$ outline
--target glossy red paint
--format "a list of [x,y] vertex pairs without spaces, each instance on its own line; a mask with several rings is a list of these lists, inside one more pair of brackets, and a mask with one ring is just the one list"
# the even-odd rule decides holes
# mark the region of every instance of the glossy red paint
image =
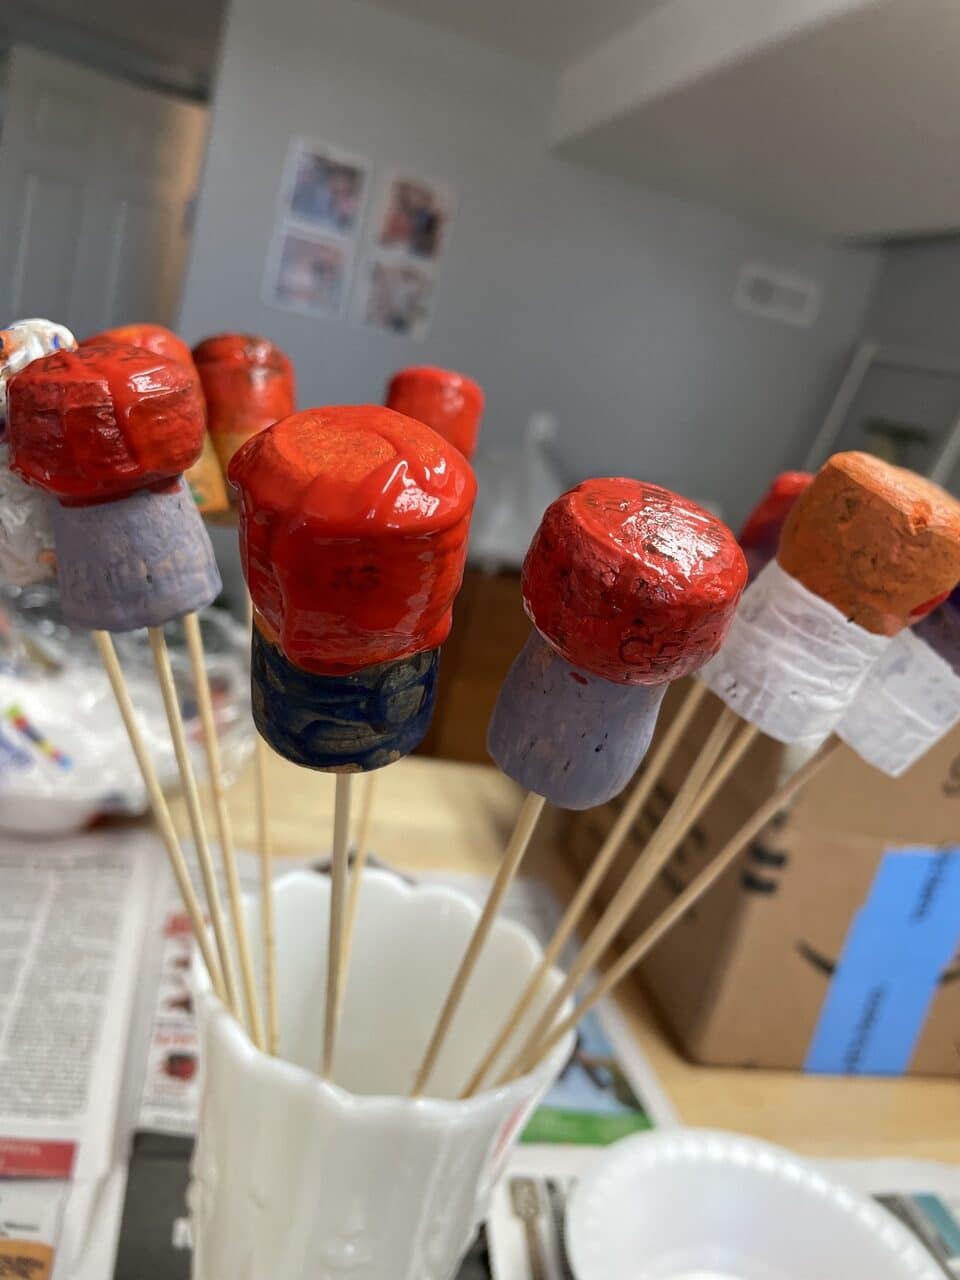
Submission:
[[224,334],[205,339],[194,348],[193,356],[201,381],[206,402],[209,431],[222,466],[225,470],[237,449],[249,439],[277,421],[294,413],[295,405],[295,383],[293,367],[287,356],[268,339],[254,335]]
[[472,470],[460,452],[423,424],[379,406],[341,406],[313,409],[286,418],[250,440],[233,458],[228,476],[239,492],[241,558],[261,629],[299,668],[322,674],[343,674],[438,646],[449,633],[452,604],[462,580],[470,516],[477,489]]
[[917,620],[923,619],[946,602],[950,598],[953,593],[952,591],[944,591],[931,599],[924,602],[912,609],[909,614],[910,618]]
[[745,554],[751,581],[776,555],[783,525],[793,505],[813,480],[812,474],[803,472],[784,472],[777,476],[761,500],[751,512],[739,536],[739,542]]
[[33,362],[11,380],[9,391],[9,429],[12,468],[24,478],[54,494],[66,504],[85,505],[118,499],[139,490],[166,488],[198,458],[204,441],[204,414],[195,377],[179,363],[138,347],[104,343],[56,353]]
[[84,339],[79,345],[83,347],[101,345],[106,342],[135,346],[165,357],[182,365],[197,374],[190,347],[172,331],[162,326],[148,323],[135,323],[114,328]]
[[[133,345],[166,357],[177,362],[189,371],[196,381],[198,395],[205,410],[202,388],[190,348],[172,331],[162,326],[146,323],[135,323],[108,330],[83,341],[80,347],[108,342]],[[185,473],[191,492],[198,507],[205,516],[229,510],[225,480],[209,434],[205,434],[201,456]]]
[[738,540],[744,549],[765,544],[772,539],[775,548],[783,524],[792,506],[813,480],[813,473],[787,470],[776,477],[763,497],[750,513],[743,527]]
[[484,394],[478,383],[461,373],[431,366],[415,366],[400,370],[392,378],[388,386],[386,401],[388,407],[426,424],[455,446],[469,459],[475,451],[484,404]]
[[624,478],[588,479],[549,506],[523,563],[522,586],[526,611],[543,637],[573,665],[617,683],[652,685],[670,681],[694,672],[719,650],[748,576],[744,557],[730,529],[704,509],[665,488]]

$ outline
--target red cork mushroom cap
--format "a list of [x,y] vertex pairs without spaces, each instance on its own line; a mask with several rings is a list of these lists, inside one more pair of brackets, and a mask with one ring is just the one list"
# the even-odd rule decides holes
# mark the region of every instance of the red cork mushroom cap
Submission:
[[388,386],[386,403],[391,408],[429,426],[454,445],[469,459],[475,451],[484,403],[484,394],[478,383],[463,374],[433,366],[416,366],[400,370],[392,378]]
[[523,564],[522,583],[526,611],[541,635],[571,664],[615,683],[649,685],[672,681],[696,671],[721,648],[748,575],[744,556],[731,530],[702,507],[662,487],[625,478],[603,478],[586,480],[548,506]]
[[27,481],[47,490],[69,505],[89,505],[119,499],[139,490],[166,487],[191,465],[199,455],[204,441],[204,411],[194,375],[180,364],[142,348],[109,342],[56,353],[34,361],[12,379],[9,389],[9,430],[12,468]]
[[738,539],[747,559],[750,578],[754,577],[776,556],[783,526],[793,505],[814,479],[811,473],[792,471],[778,474],[763,497],[750,513]]
[[268,339],[254,335],[224,334],[205,339],[194,348],[193,357],[202,385],[207,407],[208,427],[222,466],[226,469],[233,455],[242,444],[275,422],[292,414],[295,408],[295,383],[293,367],[287,356]]
[[[205,406],[203,393],[191,350],[181,338],[163,326],[147,323],[133,323],[105,331],[82,342],[80,347],[103,342],[124,343],[143,348],[176,361],[190,371],[195,380],[201,405]],[[205,516],[211,517],[229,510],[229,504],[225,479],[209,433],[206,434],[200,459],[184,473],[198,507]]]
[[762,498],[751,511],[739,536],[740,545],[745,548],[762,545],[772,538],[776,541],[787,515],[800,495],[804,492],[813,480],[813,473],[797,471],[787,471],[777,475]]
[[183,340],[170,330],[162,326],[148,323],[134,323],[110,329],[85,339],[79,344],[81,348],[106,343],[115,343],[135,346],[165,357],[196,372],[191,350]]
[[466,556],[469,522],[476,491],[474,473],[460,452],[423,424],[380,406],[336,406],[308,410],[284,419],[250,440],[233,458],[228,477],[239,493],[241,559],[261,630],[299,668],[320,674],[343,674],[439,646],[450,631],[452,603],[460,587]]

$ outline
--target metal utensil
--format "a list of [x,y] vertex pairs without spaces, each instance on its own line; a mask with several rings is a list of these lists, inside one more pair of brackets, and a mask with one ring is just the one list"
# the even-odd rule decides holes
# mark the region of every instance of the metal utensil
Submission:
[[555,1253],[559,1264],[560,1280],[575,1280],[566,1248],[565,1233],[565,1213],[567,1196],[570,1188],[566,1188],[556,1179],[547,1179],[546,1186],[555,1236]]
[[510,1181],[510,1193],[512,1208],[515,1215],[524,1225],[531,1280],[550,1280],[539,1230],[539,1225],[543,1210],[536,1182],[528,1178],[517,1178]]

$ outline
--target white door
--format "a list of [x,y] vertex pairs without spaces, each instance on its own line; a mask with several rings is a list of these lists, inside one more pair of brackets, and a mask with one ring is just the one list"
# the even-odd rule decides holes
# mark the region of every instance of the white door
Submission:
[[18,45],[11,52],[0,141],[0,325],[25,316],[41,315],[66,324],[80,337],[125,322],[145,321],[169,325],[174,321],[189,241],[191,201],[196,188],[206,128],[206,109]]

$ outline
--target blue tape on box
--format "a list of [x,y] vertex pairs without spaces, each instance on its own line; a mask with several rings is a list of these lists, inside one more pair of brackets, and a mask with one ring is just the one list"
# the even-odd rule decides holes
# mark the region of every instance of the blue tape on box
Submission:
[[901,1074],[907,1069],[939,981],[960,940],[960,848],[943,849],[913,848],[885,853],[867,899],[851,926],[806,1058],[805,1071],[842,1074]]

